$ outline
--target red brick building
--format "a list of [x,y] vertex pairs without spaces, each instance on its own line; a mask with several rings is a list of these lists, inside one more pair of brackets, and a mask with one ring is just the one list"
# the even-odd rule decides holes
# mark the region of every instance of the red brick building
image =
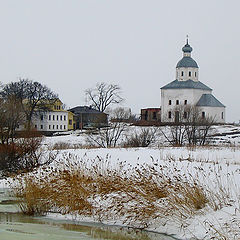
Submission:
[[161,108],[147,108],[145,109],[141,109],[141,120],[144,121],[160,121],[161,119],[160,120],[161,114]]

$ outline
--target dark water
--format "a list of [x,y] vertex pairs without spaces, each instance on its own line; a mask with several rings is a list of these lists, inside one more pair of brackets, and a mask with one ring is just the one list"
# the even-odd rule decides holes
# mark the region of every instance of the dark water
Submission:
[[160,234],[117,227],[100,224],[82,223],[76,224],[72,221],[64,221],[44,218],[42,217],[30,217],[17,213],[17,209],[13,199],[9,197],[4,189],[0,189],[0,240],[69,240],[73,239],[80,240],[172,240],[173,238]]

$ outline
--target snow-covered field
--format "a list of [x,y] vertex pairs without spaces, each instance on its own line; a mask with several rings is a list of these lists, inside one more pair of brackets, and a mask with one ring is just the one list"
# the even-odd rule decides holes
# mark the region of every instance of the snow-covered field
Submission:
[[[80,134],[73,133],[69,135],[49,137],[45,138],[44,142],[44,146],[50,147],[57,143],[67,143],[70,149],[54,150],[58,152],[55,161],[50,165],[56,167],[62,167],[65,160],[90,162],[95,159],[101,159],[106,160],[110,163],[112,168],[117,168],[120,164],[124,163],[125,169],[136,167],[137,169],[143,165],[152,165],[157,162],[159,166],[164,166],[170,175],[177,172],[186,179],[192,178],[196,179],[219,197],[224,199],[215,200],[216,210],[208,204],[205,208],[201,209],[180,222],[176,219],[157,219],[151,222],[148,229],[174,235],[178,238],[183,239],[214,239],[213,236],[219,236],[215,239],[240,239],[240,132],[240,127],[232,126],[216,126],[213,132],[214,136],[212,139],[216,146],[190,148],[184,147],[163,147],[157,142],[150,147],[144,148],[80,148],[80,146],[84,146],[86,141],[86,135],[79,133]],[[57,217],[72,218],[72,216],[59,216]],[[2,180],[1,185],[6,187],[4,180]],[[105,223],[114,224],[110,220]],[[121,224],[121,221],[117,221],[116,224]],[[90,221],[92,219],[82,219]],[[134,130],[130,128],[129,132]],[[56,217],[56,215],[51,216]]]

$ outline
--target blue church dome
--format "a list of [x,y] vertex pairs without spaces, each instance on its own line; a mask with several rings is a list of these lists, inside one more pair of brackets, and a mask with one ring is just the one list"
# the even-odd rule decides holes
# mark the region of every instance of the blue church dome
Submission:
[[188,38],[187,37],[187,41],[186,43],[183,47],[182,49],[183,53],[183,57],[177,64],[176,68],[180,68],[183,67],[187,68],[190,67],[194,68],[198,68],[198,66],[196,62],[196,61],[191,58],[191,53],[193,49],[188,42]]
[[189,67],[198,68],[198,66],[195,60],[194,61],[191,57],[187,56],[184,56],[177,64],[176,68],[185,67]]
[[193,50],[191,46],[187,43],[182,49],[183,52],[192,52],[192,50]]

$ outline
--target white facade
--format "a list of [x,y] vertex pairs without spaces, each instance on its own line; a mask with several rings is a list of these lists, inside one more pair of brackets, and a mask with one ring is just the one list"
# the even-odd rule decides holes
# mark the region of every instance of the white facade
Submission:
[[225,123],[225,106],[216,99],[212,94],[212,89],[211,89],[201,82],[199,80],[199,73],[197,64],[191,57],[192,49],[187,40],[186,45],[182,48],[183,52],[183,57],[178,63],[176,67],[176,80],[168,84],[161,88],[161,122],[172,122],[176,121],[174,114],[177,108],[188,106],[196,106],[203,118],[208,117],[212,118],[217,123]]
[[206,115],[206,117],[210,117],[213,118],[214,122],[219,123],[225,123],[225,108],[223,107],[207,107],[205,106],[200,108],[200,112],[204,112]]
[[[168,113],[170,111],[174,111],[174,110],[177,106],[184,105],[196,105],[196,104],[202,95],[202,94],[211,93],[211,90],[191,89],[177,89],[179,90],[173,89],[162,89],[161,92],[161,120],[164,122],[169,122]],[[170,123],[174,121],[174,119],[170,119]]]
[[34,116],[32,123],[34,128],[39,131],[50,132],[56,132],[67,131],[68,129],[68,112],[66,111],[50,111],[48,112],[40,113],[36,116]]

